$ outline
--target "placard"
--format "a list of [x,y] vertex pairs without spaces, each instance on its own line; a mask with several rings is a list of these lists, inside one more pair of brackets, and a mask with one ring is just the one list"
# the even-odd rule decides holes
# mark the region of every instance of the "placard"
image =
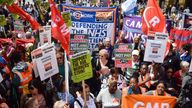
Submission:
[[56,53],[53,45],[52,44],[48,45],[50,44],[45,44],[41,47],[40,47],[32,52],[35,59],[37,68],[40,76],[41,81],[42,81],[58,73],[59,73],[58,66],[56,58]]
[[115,53],[115,67],[120,67],[123,68],[121,67],[125,68],[132,67],[132,45],[130,44],[116,44],[114,48],[116,49],[114,49]]
[[61,14],[64,21],[67,27],[73,26],[72,25],[72,24],[70,12],[62,12],[62,14]]
[[74,52],[75,53],[88,50],[88,46],[89,48],[88,44],[89,40],[89,36],[85,34],[71,34],[70,39],[70,50]]
[[3,26],[7,24],[6,20],[4,15],[0,15],[0,26]]
[[46,43],[52,44],[51,43],[51,30],[47,30],[40,33],[40,41],[41,45],[42,45]]
[[93,76],[92,71],[91,56],[90,52],[89,51],[85,51],[83,52],[77,53],[71,56],[73,57],[70,59],[72,71],[72,80],[76,83],[80,82],[80,81],[88,79],[92,77]]

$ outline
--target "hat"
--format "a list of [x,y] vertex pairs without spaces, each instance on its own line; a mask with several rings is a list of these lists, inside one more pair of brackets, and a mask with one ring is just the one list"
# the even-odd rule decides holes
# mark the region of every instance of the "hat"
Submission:
[[132,55],[136,55],[139,56],[139,51],[137,50],[133,50]]

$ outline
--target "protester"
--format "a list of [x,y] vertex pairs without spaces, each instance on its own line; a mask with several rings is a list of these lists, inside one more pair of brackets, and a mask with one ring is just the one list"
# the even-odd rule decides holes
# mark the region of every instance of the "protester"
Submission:
[[108,87],[100,91],[96,99],[97,102],[101,102],[102,103],[102,107],[111,107],[120,108],[121,102],[121,92],[117,87],[117,81],[114,79],[110,78],[108,82],[109,86],[108,84]]
[[152,90],[145,93],[147,95],[160,96],[170,96],[170,94],[169,94],[165,91],[166,89],[166,87],[163,81],[159,81],[157,85],[156,90]]
[[138,86],[138,79],[134,77],[133,76],[130,80],[129,86],[123,89],[123,91],[122,95],[124,96],[132,94],[144,94],[146,92],[146,88],[144,88],[140,86]]

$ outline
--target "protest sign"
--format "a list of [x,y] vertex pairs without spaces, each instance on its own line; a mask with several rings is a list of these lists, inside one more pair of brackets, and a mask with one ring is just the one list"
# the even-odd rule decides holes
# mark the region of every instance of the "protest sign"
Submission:
[[41,32],[40,35],[40,44],[43,45],[44,43],[48,43],[51,44],[51,30],[46,30],[48,31]]
[[123,68],[132,67],[132,53],[131,55],[132,51],[132,45],[130,44],[131,45],[127,44],[117,44],[119,45],[116,44],[114,48],[116,49],[114,49],[115,53],[115,67],[119,67]]
[[91,78],[93,74],[92,73],[92,67],[91,60],[91,56],[89,52],[90,51],[86,51],[78,53],[77,53],[71,56],[73,57],[70,59],[72,71],[72,80],[76,83],[81,81],[84,80]]
[[[142,18],[138,16],[125,16],[123,20],[123,29],[126,33],[125,40],[126,38],[129,43],[133,43],[133,39],[136,37],[140,36],[141,37],[141,41],[142,43],[146,43],[147,37],[148,36],[144,35],[141,29],[142,25]],[[171,25],[171,20],[166,20],[166,22],[167,30],[170,31]]]
[[167,41],[168,37],[168,34],[160,33],[155,33],[155,37],[153,41],[153,39],[149,39],[147,40],[145,52],[144,57],[144,61],[152,62],[153,61],[157,63],[163,63],[164,58],[165,54]]
[[44,44],[44,45],[36,49],[32,52],[33,60],[35,57],[35,61],[37,68],[37,69],[39,73],[41,81],[45,80],[45,79],[49,78],[54,75],[58,73],[59,72],[57,63],[55,50],[53,45],[52,44],[48,45],[50,44]]
[[3,80],[3,78],[0,72],[0,84]]
[[70,27],[72,24],[70,13],[71,12],[62,12],[62,14],[61,14],[64,21],[67,27]]
[[176,99],[175,97],[167,96],[154,96],[138,95],[126,95],[128,96],[123,96],[122,99],[122,106],[120,107],[125,108],[174,108],[175,102],[176,104]]
[[88,45],[89,39],[88,41],[89,37],[89,36],[85,34],[71,34],[70,39],[70,50],[74,52],[74,53],[88,50]]
[[114,40],[116,27],[117,9],[116,7],[107,8],[101,7],[79,7],[69,6],[63,5],[63,11],[70,11],[72,23],[72,27],[70,29],[71,34],[87,34],[90,36],[89,39],[89,49],[93,51],[94,50],[98,50],[98,45],[99,41],[103,41],[106,37],[109,37],[111,40],[112,45],[114,44]]
[[24,32],[24,26],[22,21],[21,20],[17,20],[15,21],[14,22],[14,30],[16,33],[23,34]]
[[0,15],[0,26],[3,26],[7,24],[6,20],[4,15]]

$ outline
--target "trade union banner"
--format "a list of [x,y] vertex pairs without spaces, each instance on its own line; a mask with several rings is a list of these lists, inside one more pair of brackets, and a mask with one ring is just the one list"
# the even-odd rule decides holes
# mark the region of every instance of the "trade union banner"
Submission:
[[71,6],[63,5],[63,11],[69,11],[71,15],[72,25],[73,26],[69,28],[71,34],[85,34],[89,35],[89,49],[93,51],[93,50],[98,49],[98,45],[99,41],[103,41],[106,37],[109,37],[112,41],[112,45],[114,42],[115,33],[116,27],[117,9],[116,7],[105,8],[103,7],[96,8],[98,7],[75,7]]
[[[126,38],[129,43],[133,43],[133,39],[136,37],[140,36],[141,38],[142,43],[146,43],[147,37],[148,36],[144,35],[141,29],[142,25],[142,18],[139,16],[126,16],[125,18],[124,16],[123,25],[123,29],[126,33],[125,40]],[[166,25],[168,33],[170,30],[171,24],[171,20],[166,20]]]
[[123,96],[122,99],[122,106],[120,107],[125,108],[174,108],[175,102],[176,102],[176,98],[175,97],[167,96],[154,96],[138,95],[126,95],[128,96]]

